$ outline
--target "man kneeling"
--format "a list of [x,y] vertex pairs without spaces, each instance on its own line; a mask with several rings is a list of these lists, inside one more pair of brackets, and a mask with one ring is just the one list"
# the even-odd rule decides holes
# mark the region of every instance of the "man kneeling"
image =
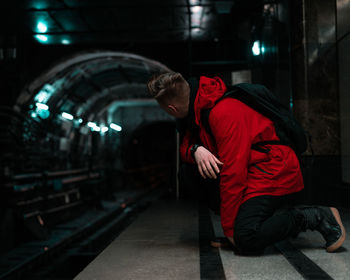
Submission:
[[[220,190],[221,204],[220,208],[221,222],[225,236],[234,244],[241,253],[253,253],[262,252],[265,247],[299,233],[308,229],[320,231],[326,242],[326,251],[331,252],[336,250],[343,244],[346,234],[337,209],[328,207],[314,206],[296,206],[290,207],[294,198],[304,187],[298,158],[292,148],[286,145],[271,144],[264,147],[269,152],[262,152],[251,147],[256,143],[266,141],[279,141],[273,122],[244,103],[234,98],[225,98],[217,102],[227,90],[226,86],[219,77],[211,78],[202,76],[199,80],[186,81],[181,74],[172,72],[162,74],[152,77],[148,83],[148,90],[166,112],[176,118],[186,126],[183,135],[180,148],[181,156],[183,161],[196,164],[201,177],[215,179],[220,176]],[[208,133],[203,124],[202,113],[206,109],[211,109],[208,121],[212,134]]]

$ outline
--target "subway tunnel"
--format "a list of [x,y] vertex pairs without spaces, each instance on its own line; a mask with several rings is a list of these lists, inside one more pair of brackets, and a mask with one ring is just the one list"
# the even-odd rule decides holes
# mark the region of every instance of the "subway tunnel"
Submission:
[[[350,46],[350,1],[344,0],[318,1],[314,0],[278,1],[252,0],[172,0],[130,1],[22,0],[1,5],[0,16],[0,117],[0,165],[1,169],[0,196],[0,279],[60,280],[79,279],[348,279],[350,268],[349,237],[345,237],[341,247],[333,253],[325,252],[325,241],[318,232],[305,230],[272,243],[258,254],[242,254],[237,246],[230,243],[224,226],[226,173],[220,178],[201,180],[193,147],[189,143],[184,157],[182,149],[186,137],[183,128],[196,137],[196,149],[203,147],[219,158],[227,159],[216,133],[223,123],[219,120],[211,130],[214,138],[205,144],[200,119],[176,119],[150,95],[147,84],[152,77],[161,73],[180,72],[193,89],[192,81],[203,81],[203,77],[219,77],[228,89],[240,83],[264,85],[278,101],[303,127],[308,146],[297,158],[304,189],[298,193],[297,204],[338,208],[345,229],[350,229],[350,102],[349,93],[350,57],[347,50]],[[198,98],[189,101],[189,115],[193,106],[199,106]],[[222,143],[233,143],[238,137],[234,134]],[[238,183],[230,185],[232,198]],[[251,175],[252,165],[247,166],[247,179]],[[265,177],[272,174],[258,167]],[[273,156],[269,156],[259,163],[270,161]],[[280,187],[277,177],[271,181]],[[185,156],[189,156],[191,163],[186,163]],[[244,196],[249,194],[247,185]]]

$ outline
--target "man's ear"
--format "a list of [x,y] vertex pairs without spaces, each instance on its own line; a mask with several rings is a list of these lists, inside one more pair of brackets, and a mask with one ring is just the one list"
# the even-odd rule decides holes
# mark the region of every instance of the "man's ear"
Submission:
[[174,113],[177,113],[178,112],[178,108],[174,105],[170,104],[166,107],[170,110],[168,111],[170,111]]

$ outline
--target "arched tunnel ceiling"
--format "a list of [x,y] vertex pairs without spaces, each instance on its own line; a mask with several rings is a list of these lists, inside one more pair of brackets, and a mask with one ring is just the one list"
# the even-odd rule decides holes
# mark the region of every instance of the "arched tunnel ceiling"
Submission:
[[157,72],[170,70],[164,65],[158,62],[133,54],[117,52],[102,52],[91,52],[81,53],[65,59],[51,68],[25,87],[17,101],[16,109],[24,111],[27,110],[29,105],[35,103],[41,94],[49,96],[45,103],[52,109],[56,111],[64,111],[87,117],[98,114],[100,110],[105,109],[110,104],[116,100],[121,100],[133,98],[149,98],[145,85],[147,81],[152,74]]
[[102,114],[113,104],[118,103],[122,103],[126,100],[137,100],[144,101],[148,102],[149,97],[146,91],[146,87],[144,83],[123,83],[125,84],[120,84],[103,91],[98,94],[96,94],[90,98],[84,104],[80,105],[77,109],[77,114],[84,118],[91,118],[92,113],[97,116]]

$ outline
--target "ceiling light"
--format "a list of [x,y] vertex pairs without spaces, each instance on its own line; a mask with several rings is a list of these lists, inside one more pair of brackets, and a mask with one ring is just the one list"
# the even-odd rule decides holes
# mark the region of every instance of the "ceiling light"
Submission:
[[48,37],[44,35],[35,35],[35,38],[40,42],[47,42],[48,41]]
[[202,7],[200,6],[195,6],[191,7],[192,14],[193,13],[200,13],[202,11]]
[[254,56],[256,56],[260,55],[260,41],[255,41],[253,44],[252,51]]
[[44,110],[48,110],[49,108],[49,106],[45,104],[41,103],[37,102],[39,103],[36,103],[37,108]]
[[88,126],[91,128],[98,126],[95,124],[97,123],[92,122],[88,122],[87,125]]
[[90,130],[94,131],[98,131],[98,133],[101,129],[99,128],[101,127],[95,126],[90,128],[92,129]]
[[122,127],[116,124],[112,123],[110,124],[110,128],[117,131],[121,131],[122,129]]
[[104,133],[108,131],[110,129],[107,127],[102,127],[101,130],[102,133]]
[[70,41],[66,39],[64,39],[60,42],[65,45],[69,45],[70,43]]
[[193,27],[192,32],[197,33],[198,33],[202,30],[199,28],[194,28]]
[[63,113],[61,114],[63,118],[70,120],[73,120],[74,119],[73,115],[70,114],[65,112],[61,112]]
[[42,33],[46,33],[48,28],[47,29],[47,25],[46,24],[42,22],[38,22],[37,27],[38,32]]

